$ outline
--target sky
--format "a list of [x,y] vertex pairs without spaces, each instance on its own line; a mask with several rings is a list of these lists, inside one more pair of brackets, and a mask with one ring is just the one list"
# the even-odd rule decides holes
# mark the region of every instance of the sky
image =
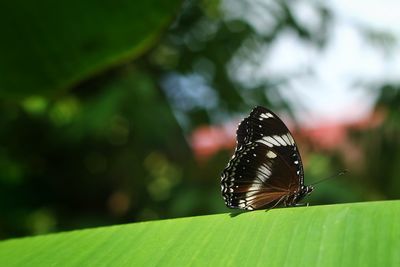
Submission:
[[[235,68],[231,77],[242,77],[240,82],[247,83],[262,82],[267,77],[284,77],[291,73],[289,81],[277,87],[281,94],[293,105],[300,123],[312,127],[318,125],[322,122],[350,122],[357,121],[366,117],[370,114],[378,93],[376,89],[381,84],[387,82],[399,82],[400,64],[400,47],[398,43],[400,35],[400,27],[398,21],[400,6],[400,2],[387,0],[379,1],[354,1],[333,0],[322,2],[329,7],[333,13],[333,23],[330,29],[328,44],[322,49],[312,46],[297,36],[295,32],[288,30],[281,33],[271,45],[260,47],[256,53],[261,57],[258,63],[240,61],[240,67],[232,61]],[[227,13],[227,19],[238,18],[245,19],[259,32],[266,31],[274,21],[268,20],[268,13],[261,17],[256,14],[261,12],[256,7],[261,5],[268,6],[267,10],[274,10],[278,12],[273,1],[265,1],[253,0],[246,3],[253,7],[242,8],[232,5],[233,1],[226,0],[221,6]],[[295,1],[294,6],[294,14],[297,20],[309,28],[315,27],[321,19],[315,9],[314,1]],[[380,39],[372,38],[375,36],[383,36],[385,41],[383,47]],[[238,71],[243,75],[236,75]]]

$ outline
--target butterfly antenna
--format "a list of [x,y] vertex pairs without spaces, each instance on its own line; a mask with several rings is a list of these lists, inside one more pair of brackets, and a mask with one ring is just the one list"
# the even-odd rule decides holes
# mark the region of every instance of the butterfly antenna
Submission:
[[332,175],[326,178],[320,180],[309,185],[311,186],[315,185],[327,180],[335,178],[342,175],[346,174],[348,171],[349,170],[345,169],[334,175]]

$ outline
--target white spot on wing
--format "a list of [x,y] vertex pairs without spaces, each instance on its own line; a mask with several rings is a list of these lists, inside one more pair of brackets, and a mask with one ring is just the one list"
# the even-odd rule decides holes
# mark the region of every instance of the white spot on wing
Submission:
[[292,143],[288,137],[288,134],[284,135],[281,136],[288,145],[291,145]]
[[257,174],[258,174],[260,179],[264,182],[271,176],[271,170],[265,165],[261,165],[258,169]]
[[270,143],[263,139],[266,137],[263,137],[263,138],[256,141],[258,143],[260,143],[265,145],[269,147],[273,147],[274,145]]
[[263,187],[263,185],[259,183],[255,183],[251,185],[248,189],[248,191],[258,190],[259,189]]
[[268,158],[275,158],[277,155],[272,151],[268,151],[266,155]]
[[274,116],[272,114],[267,112],[268,113],[263,113],[259,116],[266,119],[271,118]]
[[262,138],[262,139],[274,145],[275,146],[280,146],[281,144],[275,140],[275,139],[270,136],[267,136]]
[[293,146],[295,143],[293,137],[292,138],[291,134],[287,134],[287,135],[290,140],[290,142]]
[[286,143],[282,137],[277,135],[274,135],[273,137],[276,141],[280,143],[280,145],[285,146],[289,144],[290,143]]

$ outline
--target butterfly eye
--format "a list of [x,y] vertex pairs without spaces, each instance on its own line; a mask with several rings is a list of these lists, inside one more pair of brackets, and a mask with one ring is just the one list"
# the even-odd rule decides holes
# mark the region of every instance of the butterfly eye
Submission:
[[314,189],[315,188],[311,186],[307,186],[307,194],[310,194]]

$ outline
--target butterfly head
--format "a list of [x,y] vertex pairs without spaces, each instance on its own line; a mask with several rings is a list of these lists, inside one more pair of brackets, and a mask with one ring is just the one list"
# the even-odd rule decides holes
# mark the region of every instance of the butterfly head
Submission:
[[307,186],[303,185],[299,188],[301,189],[294,195],[292,202],[292,205],[294,205],[300,201],[305,197],[311,194],[311,193],[314,189],[314,187],[312,186]]
[[312,186],[308,186],[302,185],[300,191],[303,194],[301,195],[307,196],[307,195],[311,194],[311,193],[314,189],[314,187]]

